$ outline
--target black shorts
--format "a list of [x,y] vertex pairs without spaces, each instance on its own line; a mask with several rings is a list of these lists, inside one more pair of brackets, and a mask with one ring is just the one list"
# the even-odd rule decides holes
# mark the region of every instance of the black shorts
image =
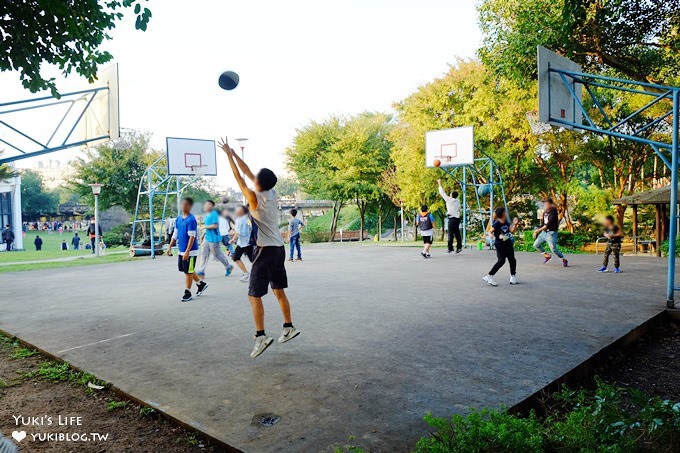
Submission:
[[268,288],[270,284],[272,289],[282,289],[287,288],[288,284],[285,266],[286,253],[284,246],[267,246],[256,248],[252,267],[250,272],[249,287],[248,295],[254,297],[261,297],[268,293]]
[[184,260],[181,253],[178,257],[178,270],[186,274],[195,274],[195,268],[197,256],[190,256],[188,260]]
[[424,245],[425,244],[433,244],[433,237],[435,236],[431,235],[433,236],[422,236]]
[[240,261],[243,255],[247,256],[251,262],[253,261],[253,257],[252,253],[253,251],[253,247],[254,246],[251,245],[244,247],[237,246],[231,255],[231,258],[235,261]]

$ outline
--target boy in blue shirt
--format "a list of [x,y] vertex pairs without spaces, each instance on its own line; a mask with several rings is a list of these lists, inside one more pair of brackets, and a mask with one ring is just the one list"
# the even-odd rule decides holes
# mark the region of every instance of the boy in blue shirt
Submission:
[[181,202],[181,212],[175,222],[175,228],[167,252],[168,256],[172,256],[172,248],[176,243],[179,252],[178,259],[178,267],[179,271],[185,274],[185,290],[180,302],[187,302],[192,300],[191,287],[195,281],[197,289],[196,295],[201,296],[207,288],[208,284],[200,279],[195,272],[196,261],[199,250],[196,238],[197,234],[197,222],[195,217],[190,213],[193,206],[193,199],[189,197],[185,197]]
[[204,203],[203,210],[206,215],[204,218],[204,224],[205,232],[203,240],[201,244],[196,267],[196,274],[202,279],[205,275],[205,270],[211,254],[218,261],[224,265],[225,269],[225,276],[229,276],[233,270],[233,266],[229,262],[226,254],[222,251],[221,247],[222,237],[219,230],[219,214],[215,208],[215,204],[213,200],[208,200]]

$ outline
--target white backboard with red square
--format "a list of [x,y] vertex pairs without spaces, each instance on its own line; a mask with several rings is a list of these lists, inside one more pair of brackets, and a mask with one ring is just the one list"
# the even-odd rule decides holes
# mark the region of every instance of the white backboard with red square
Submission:
[[214,140],[192,139],[166,137],[167,153],[168,175],[214,176],[217,174],[216,159],[216,146]]
[[453,167],[466,165],[470,165],[474,163],[474,135],[472,126],[463,127],[426,132],[426,167]]
[[550,71],[556,69],[577,73],[581,73],[582,69],[580,65],[543,47],[537,46],[538,70],[538,95],[539,99],[538,120],[543,123],[549,123],[561,127],[571,128],[568,124],[559,123],[554,120],[582,125],[583,114],[578,104],[582,102],[583,85],[570,76],[565,75],[563,79],[561,74]]

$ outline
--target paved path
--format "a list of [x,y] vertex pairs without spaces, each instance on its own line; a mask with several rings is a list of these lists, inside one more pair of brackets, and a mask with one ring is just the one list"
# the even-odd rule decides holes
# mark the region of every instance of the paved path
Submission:
[[[377,451],[408,451],[418,437],[428,432],[421,418],[428,411],[442,416],[471,407],[513,405],[663,309],[666,261],[646,258],[623,257],[624,274],[595,274],[598,258],[591,256],[571,256],[572,268],[564,269],[555,262],[543,267],[537,254],[518,254],[520,286],[507,286],[507,267],[499,273],[500,288],[486,287],[480,279],[494,261],[493,252],[467,251],[458,256],[447,255],[439,248],[431,260],[422,260],[418,249],[335,244],[305,247],[305,262],[288,265],[294,318],[303,335],[286,345],[275,344],[256,361],[248,358],[253,330],[245,286],[233,278],[218,277],[218,263],[209,265],[214,272],[207,294],[194,303],[178,303],[182,287],[174,259],[165,258],[76,269],[72,268],[3,274],[3,297],[0,327],[113,383],[127,392],[239,448],[252,452],[297,451],[332,451],[332,446],[356,436],[356,443]],[[266,300],[268,334],[278,335],[282,318],[270,295]],[[282,418],[273,428],[252,425],[253,418],[270,412]]]

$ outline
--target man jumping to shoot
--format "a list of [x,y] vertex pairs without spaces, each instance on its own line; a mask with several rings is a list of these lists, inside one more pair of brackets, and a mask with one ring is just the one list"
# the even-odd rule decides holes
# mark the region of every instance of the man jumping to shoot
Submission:
[[[284,320],[283,331],[277,342],[285,343],[299,335],[300,331],[293,326],[290,310],[290,304],[285,292],[288,285],[285,264],[286,255],[283,240],[279,231],[277,194],[273,189],[278,179],[271,170],[263,168],[255,176],[246,164],[230,147],[226,137],[219,145],[226,154],[236,180],[249,206],[251,215],[258,227],[257,244],[250,273],[248,293],[256,328],[255,344],[250,355],[253,359],[259,356],[273,343],[273,339],[265,336],[264,311],[262,297],[267,294],[269,284],[278,301]],[[244,175],[253,182],[255,190],[249,188],[245,180]]]

